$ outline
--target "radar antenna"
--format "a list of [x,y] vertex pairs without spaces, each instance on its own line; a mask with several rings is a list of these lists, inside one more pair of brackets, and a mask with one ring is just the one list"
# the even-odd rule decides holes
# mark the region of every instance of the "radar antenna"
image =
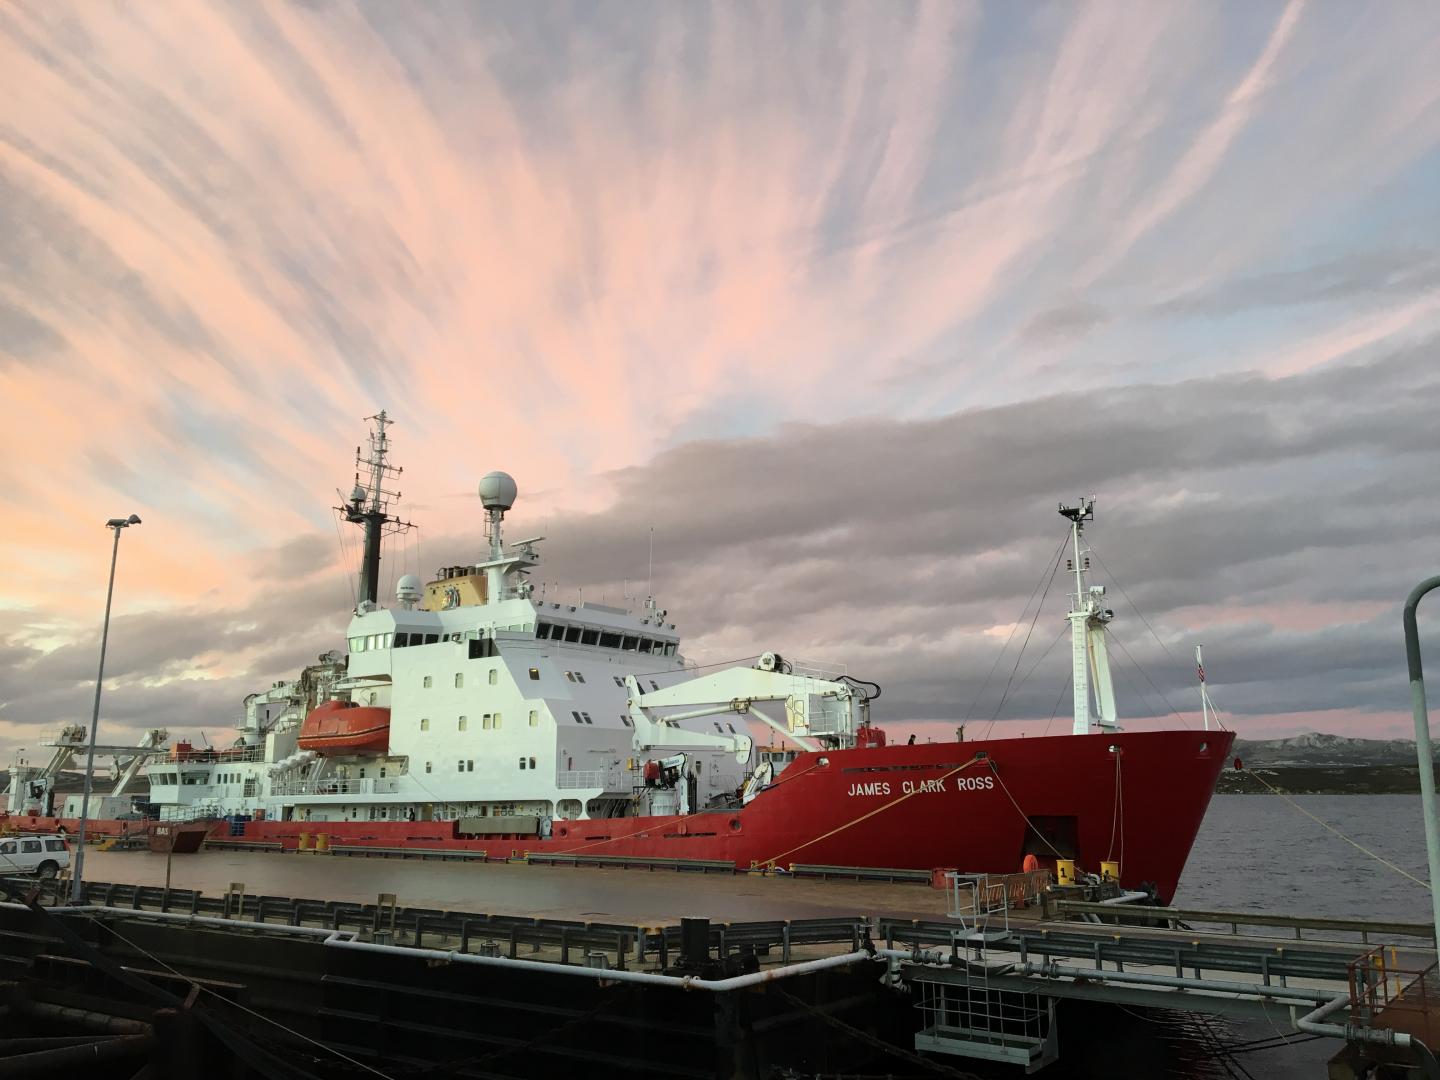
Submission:
[[389,444],[386,428],[394,423],[384,410],[368,418],[374,425],[368,439],[368,454],[362,454],[362,447],[356,447],[356,471],[354,487],[348,500],[341,496],[342,505],[337,509],[348,522],[362,526],[364,533],[364,550],[358,578],[357,612],[374,608],[378,602],[379,569],[382,539],[386,532],[399,533],[414,527],[411,523],[402,521],[389,513],[389,501],[401,499],[400,492],[387,489],[386,484],[403,473],[403,468],[391,465],[388,460]]

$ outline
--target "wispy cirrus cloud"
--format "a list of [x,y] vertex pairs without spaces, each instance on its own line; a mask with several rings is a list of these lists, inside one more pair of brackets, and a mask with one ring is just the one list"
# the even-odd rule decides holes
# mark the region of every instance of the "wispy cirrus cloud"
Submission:
[[[555,520],[612,506],[623,476],[699,438],[777,438],[794,424],[842,427],[894,416],[920,423],[1064,392],[1114,392],[1260,372],[1268,376],[1379,362],[1440,329],[1429,221],[1440,142],[1440,14],[1416,8],[1374,9],[1359,27],[1345,11],[1297,2],[1236,8],[1007,7],[977,4],[584,5],[497,9],[435,4],[115,6],[12,3],[0,10],[0,383],[9,409],[0,490],[12,574],[0,602],[9,633],[28,648],[84,640],[102,601],[105,517],[122,509],[146,518],[123,542],[123,602],[149,616],[247,613],[282,580],[307,581],[335,534],[325,508],[347,477],[359,420],[385,405],[396,415],[407,502],[428,507],[425,529],[449,535],[474,520],[459,492],[490,467],[508,467]],[[249,645],[241,669],[277,676]],[[990,468],[983,445],[961,471]],[[647,513],[673,496],[650,488]]]

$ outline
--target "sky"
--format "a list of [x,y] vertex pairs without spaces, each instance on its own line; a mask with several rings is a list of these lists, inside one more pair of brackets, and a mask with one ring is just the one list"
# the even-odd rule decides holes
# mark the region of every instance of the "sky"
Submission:
[[1046,588],[1065,526],[1056,504],[1093,493],[1096,580],[1111,587],[1121,715],[1131,727],[1198,724],[1193,645],[1203,642],[1213,698],[1243,737],[1314,731],[1392,738],[1411,731],[1399,611],[1407,590],[1440,566],[1440,6],[1415,2],[645,4],[298,3],[21,3],[0,5],[0,516],[0,756],[90,716],[111,547],[105,519],[140,514],[121,542],[100,730],[118,742],[154,725],[226,742],[244,697],[344,642],[357,544],[331,511],[372,413],[388,410],[410,535],[387,548],[381,580],[482,557],[478,477],[503,468],[520,484],[510,536],[545,534],[545,589],[615,604],[651,586],[702,664],[775,651],[845,666],[884,685],[877,723],[937,739],[961,722],[1003,735],[1068,731],[1063,579]]

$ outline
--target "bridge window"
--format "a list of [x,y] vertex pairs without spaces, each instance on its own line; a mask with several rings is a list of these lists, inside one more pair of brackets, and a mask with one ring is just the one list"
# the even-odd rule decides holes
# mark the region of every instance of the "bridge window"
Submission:
[[614,682],[617,687],[624,688],[624,680],[619,676],[612,676]]
[[605,648],[619,648],[621,643],[621,635],[613,632],[601,632],[599,639],[599,646]]
[[581,643],[588,646],[593,646],[598,643],[599,631],[592,629],[583,629]]
[[583,722],[586,724],[594,724],[588,712],[582,712]]
[[638,650],[640,653],[647,654],[651,653],[652,649],[652,640],[645,638],[640,638],[638,645]]
[[627,715],[621,713],[620,718],[623,725],[629,727],[633,727],[633,723]]
[[540,677],[539,669],[533,667],[529,669],[529,676],[532,681],[538,681]]
[[582,672],[577,670],[574,674],[575,674],[575,678],[578,683],[584,684],[586,680],[585,679]]
[[394,640],[394,644],[396,648],[407,647],[409,644],[409,636],[408,632],[396,632]]
[[[424,643],[428,645],[436,643],[439,641],[439,637],[438,633],[429,633],[424,636]],[[414,644],[413,637],[412,639],[412,644]]]
[[537,624],[536,635],[538,639],[549,639],[551,628],[551,624],[542,621]]
[[566,629],[566,634],[565,639],[567,643],[579,643],[581,638],[581,628],[577,626],[571,626]]
[[576,682],[574,673],[568,670],[564,672],[566,680],[572,682]]
[[622,638],[622,651],[636,651],[637,643],[637,637],[627,635]]
[[365,651],[365,638],[363,636],[350,639],[350,645],[351,651],[356,653]]
[[581,718],[581,716],[578,710],[572,710],[572,716],[577,724],[583,724],[584,721]]

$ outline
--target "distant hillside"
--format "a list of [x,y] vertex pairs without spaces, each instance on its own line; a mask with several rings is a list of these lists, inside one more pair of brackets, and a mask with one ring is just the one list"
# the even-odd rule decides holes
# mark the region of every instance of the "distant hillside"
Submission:
[[1262,793],[1268,790],[1257,776],[1276,789],[1289,793],[1377,794],[1386,793],[1419,793],[1420,787],[1414,740],[1375,740],[1312,732],[1287,738],[1267,740],[1236,740],[1232,754],[1243,761],[1244,771],[1224,770],[1217,784],[1217,793]]

